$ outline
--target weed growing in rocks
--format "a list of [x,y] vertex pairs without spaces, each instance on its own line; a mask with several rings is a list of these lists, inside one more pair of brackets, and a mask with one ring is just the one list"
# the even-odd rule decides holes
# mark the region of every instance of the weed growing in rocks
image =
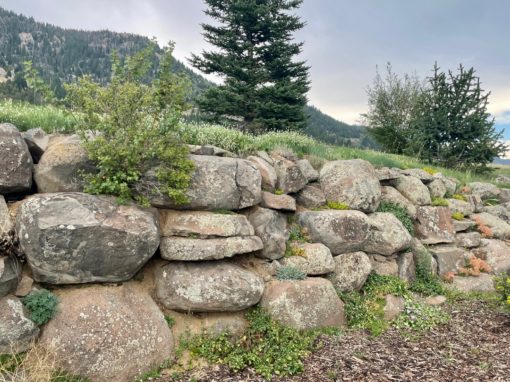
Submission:
[[365,329],[372,335],[377,336],[383,333],[390,325],[384,319],[384,314],[385,296],[390,294],[402,297],[408,297],[409,293],[405,282],[397,277],[391,276],[383,276],[372,273],[368,278],[365,284],[360,292],[338,292],[339,296],[345,304],[345,310],[348,326],[357,329]]
[[431,258],[430,254],[421,252],[416,256],[415,271],[415,280],[411,283],[410,288],[411,291],[427,296],[442,295],[446,293],[445,287],[444,287],[439,279],[432,271]]
[[412,219],[406,210],[398,204],[389,202],[381,202],[376,212],[388,212],[393,214],[397,219],[401,221],[401,222],[410,234],[414,236],[414,225]]
[[181,340],[181,346],[191,352],[192,356],[201,357],[212,363],[224,364],[234,371],[238,371],[250,366],[257,373],[268,379],[275,375],[279,376],[294,375],[303,371],[303,360],[315,347],[315,341],[322,331],[307,331],[301,332],[295,329],[284,326],[273,320],[259,307],[246,314],[249,326],[244,336],[240,338],[235,338],[226,333],[212,336],[206,333],[196,337]]
[[465,217],[463,213],[459,212],[454,212],[453,214],[452,212],[452,216],[451,214],[452,219],[457,220],[459,221],[464,219]]
[[486,262],[485,260],[472,256],[466,261],[466,265],[458,270],[458,274],[461,276],[478,276],[482,273],[490,273],[492,269]]
[[453,194],[452,197],[454,199],[462,201],[467,202],[467,197],[465,195],[461,194]]
[[41,325],[47,322],[56,314],[58,305],[58,298],[54,294],[49,291],[45,289],[40,290],[32,292],[25,297],[21,300],[30,313],[30,319],[36,323],[37,325]]
[[169,328],[172,328],[175,324],[175,319],[173,317],[166,315],[165,314],[164,318]]
[[328,200],[326,203],[326,204],[329,209],[340,210],[348,210],[351,208],[346,204],[342,203]]
[[477,216],[473,218],[477,226],[477,230],[481,233],[484,238],[491,238],[493,237],[493,233],[490,227],[489,227],[485,224],[482,221],[478,216]]
[[287,257],[297,256],[306,257],[305,250],[302,248],[296,246],[291,243],[287,242],[286,245],[286,250],[284,256]]
[[295,241],[303,243],[309,242],[310,238],[305,228],[304,228],[297,223],[292,219],[290,219],[289,222],[288,233],[289,231],[289,241]]
[[448,201],[442,198],[433,198],[432,202],[432,206],[448,206]]
[[277,269],[275,277],[279,280],[283,281],[286,280],[302,280],[306,278],[306,273],[305,273],[296,267],[294,266],[281,266],[281,267]]

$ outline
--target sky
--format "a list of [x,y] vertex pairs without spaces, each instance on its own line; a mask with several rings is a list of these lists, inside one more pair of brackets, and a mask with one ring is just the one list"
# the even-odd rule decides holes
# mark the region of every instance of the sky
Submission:
[[[311,90],[308,95],[310,103],[337,119],[356,124],[367,109],[366,87],[373,81],[377,67],[384,69],[387,62],[391,62],[394,71],[400,74],[415,73],[422,78],[429,76],[435,61],[444,70],[455,69],[461,64],[475,68],[485,90],[491,91],[489,111],[495,118],[498,130],[506,128],[505,139],[510,140],[510,23],[508,19],[510,12],[510,0],[305,0],[297,12],[306,23],[305,27],[295,34],[296,40],[304,42],[302,57],[310,67]],[[172,39],[176,44],[175,56],[183,62],[192,54],[212,48],[203,41],[200,23],[210,21],[203,12],[206,5],[200,0],[0,0],[0,6],[35,19],[63,27],[90,30],[107,29],[120,32],[129,32],[157,38],[161,45]]]

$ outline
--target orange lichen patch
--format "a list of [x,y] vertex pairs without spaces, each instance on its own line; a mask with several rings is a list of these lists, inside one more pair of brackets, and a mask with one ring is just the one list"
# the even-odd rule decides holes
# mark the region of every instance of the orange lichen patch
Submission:
[[446,272],[443,276],[443,281],[447,283],[452,283],[455,275],[455,272],[449,271],[451,272]]
[[479,217],[474,217],[473,219],[477,225],[478,232],[479,231],[482,235],[483,237],[487,238],[491,238],[493,237],[493,233],[491,229],[486,225],[483,223]]

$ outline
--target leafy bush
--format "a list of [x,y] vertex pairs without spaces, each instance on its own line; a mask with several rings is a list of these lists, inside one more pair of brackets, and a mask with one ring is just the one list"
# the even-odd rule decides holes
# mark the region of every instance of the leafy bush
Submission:
[[409,329],[419,331],[429,330],[439,325],[447,323],[450,319],[449,315],[441,310],[440,308],[427,305],[419,302],[415,302],[407,299],[404,304],[404,308],[401,314],[397,317],[393,323],[393,326],[399,329]]
[[[178,141],[177,128],[180,112],[185,109],[186,82],[181,78],[171,73],[171,48],[166,48],[161,60],[157,79],[149,84],[142,83],[151,66],[151,59],[154,53],[155,44],[150,44],[147,48],[121,62],[118,57],[113,56],[111,82],[104,87],[94,82],[91,76],[84,76],[75,83],[66,86],[68,102],[73,110],[84,116],[76,127],[90,158],[97,164],[98,173],[85,175],[86,191],[93,194],[109,194],[116,195],[121,203],[136,197],[142,203],[147,204],[147,198],[154,194],[163,194],[178,203],[186,202],[186,191],[189,186],[193,164],[188,158],[188,149]],[[142,175],[156,165],[155,178],[142,181]]]
[[439,295],[443,295],[447,292],[437,276],[432,273],[431,255],[427,252],[419,252],[415,258],[415,280],[411,283],[410,288],[411,291],[427,296]]
[[45,289],[35,291],[31,292],[21,300],[30,313],[30,319],[36,323],[37,325],[41,325],[47,322],[56,314],[58,305],[58,298],[54,294],[49,291]]
[[210,362],[224,364],[234,371],[238,371],[250,366],[257,373],[268,379],[275,375],[281,376],[294,375],[303,371],[303,359],[313,350],[315,340],[320,332],[316,331],[299,332],[298,330],[284,326],[273,320],[259,308],[247,313],[246,317],[249,322],[249,326],[244,336],[240,338],[234,338],[225,333],[214,336],[205,334],[191,339],[184,339],[181,343],[182,347],[189,349],[192,355],[204,358]]
[[410,234],[414,236],[414,227],[413,220],[405,209],[399,205],[395,203],[389,202],[384,202],[384,201],[380,203],[377,212],[388,212],[393,214],[397,219],[401,221],[401,222]]
[[448,201],[442,198],[433,198],[432,201],[432,206],[448,206]]
[[287,242],[286,245],[286,250],[284,256],[287,257],[298,256],[305,257],[305,251],[304,249],[294,245],[290,242]]
[[169,328],[172,328],[175,324],[175,319],[172,317],[168,315],[165,315],[164,318]]
[[507,272],[509,273],[496,277],[495,282],[496,290],[501,297],[501,299],[508,310],[510,310],[510,272]]
[[453,214],[452,212],[451,218],[455,220],[459,220],[459,221],[464,219],[464,217],[465,217],[463,213],[459,212],[454,212]]
[[275,277],[279,280],[283,281],[286,280],[302,280],[306,278],[306,273],[305,273],[296,267],[294,266],[281,266],[281,267],[277,269]]
[[432,175],[436,174],[437,172],[434,168],[430,167],[423,167],[422,170],[423,170],[429,174]]
[[467,202],[467,197],[465,195],[461,194],[455,194],[451,197],[454,199]]
[[327,207],[331,209],[338,210],[348,210],[351,208],[346,204],[342,203],[328,200],[326,203]]

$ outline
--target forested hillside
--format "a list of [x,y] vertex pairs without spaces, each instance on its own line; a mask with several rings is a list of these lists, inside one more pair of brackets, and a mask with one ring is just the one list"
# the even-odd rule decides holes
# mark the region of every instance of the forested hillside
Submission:
[[[105,83],[109,79],[111,54],[114,50],[121,56],[130,55],[146,46],[151,41],[147,37],[126,33],[118,33],[105,30],[101,31],[87,31],[62,28],[48,24],[37,22],[33,19],[0,8],[0,98],[9,98],[21,100],[33,101],[33,94],[27,87],[23,75],[23,62],[30,60],[45,80],[49,82],[57,95],[61,97],[64,93],[63,83],[72,81],[83,74],[91,74],[97,82]],[[367,136],[366,129],[361,126],[348,125],[329,116],[312,106],[307,106],[306,114],[310,117],[305,132],[313,137],[331,144],[354,146],[373,147],[373,143]],[[187,68],[182,62],[174,60],[174,70],[185,74],[190,78],[192,85],[191,99],[196,98],[201,92],[214,84]]]

